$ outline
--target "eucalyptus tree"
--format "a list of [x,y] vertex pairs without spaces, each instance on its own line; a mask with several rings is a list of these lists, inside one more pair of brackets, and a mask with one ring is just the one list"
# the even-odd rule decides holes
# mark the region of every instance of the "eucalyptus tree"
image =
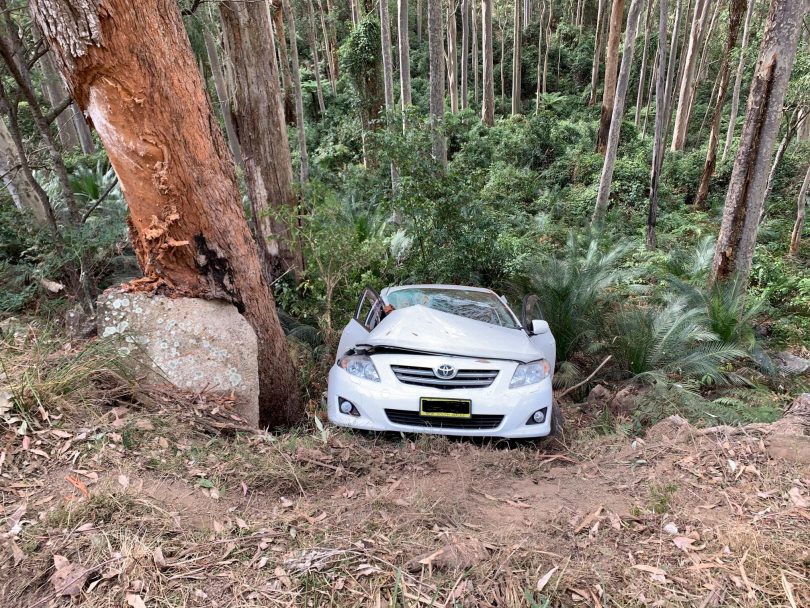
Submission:
[[513,115],[521,114],[521,57],[522,35],[522,0],[514,0],[513,35],[512,76],[511,110]]
[[753,11],[756,0],[748,0],[738,62],[732,94],[732,98],[728,118],[726,137],[721,160],[725,160],[731,147],[736,130],[736,126],[742,80],[746,61],[750,28]]
[[55,55],[55,61],[74,99],[90,116],[116,172],[129,207],[130,238],[144,274],[141,286],[168,293],[229,301],[239,309],[257,333],[261,422],[273,425],[293,422],[302,415],[296,375],[269,286],[261,269],[257,250],[244,216],[234,166],[216,122],[176,4],[162,0],[105,0],[104,4],[66,0],[31,0],[32,12]]
[[671,147],[673,151],[685,149],[686,137],[691,106],[691,95],[698,58],[709,11],[710,0],[696,0],[691,26],[688,38],[688,44],[680,77],[679,91],[674,130]]
[[444,114],[445,82],[445,65],[443,53],[443,45],[441,7],[442,0],[427,0],[428,8],[428,28],[430,83],[429,105],[430,123],[432,134],[432,156],[444,166],[447,161],[446,141],[442,129]]
[[485,125],[490,126],[494,125],[494,75],[492,15],[492,11],[493,7],[492,0],[482,0],[481,4],[482,26],[482,47],[483,69],[482,79],[483,83],[482,100],[482,121]]
[[616,95],[619,45],[621,35],[624,10],[624,0],[613,0],[611,9],[609,33],[607,43],[601,113],[596,145],[597,151],[604,154],[606,149]]
[[665,149],[665,139],[667,127],[666,107],[668,102],[667,91],[667,42],[668,0],[659,0],[659,18],[657,52],[656,101],[655,121],[650,179],[650,187],[648,215],[646,233],[646,245],[648,249],[655,249],[657,245],[656,229],[658,205],[658,193]]

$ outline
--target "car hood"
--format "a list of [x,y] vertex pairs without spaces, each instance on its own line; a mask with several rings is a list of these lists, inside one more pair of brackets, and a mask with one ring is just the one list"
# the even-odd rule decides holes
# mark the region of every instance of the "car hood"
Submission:
[[540,356],[523,330],[506,328],[429,308],[421,304],[392,311],[358,345],[374,347],[385,347],[429,353],[513,360],[524,362],[535,360]]

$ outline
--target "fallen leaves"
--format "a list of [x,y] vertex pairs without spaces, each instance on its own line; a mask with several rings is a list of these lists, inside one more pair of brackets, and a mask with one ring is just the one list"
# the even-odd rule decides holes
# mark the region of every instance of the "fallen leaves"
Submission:
[[667,583],[668,581],[666,577],[666,571],[658,567],[645,564],[636,564],[630,567],[638,570],[649,573],[654,581],[662,583]]
[[539,579],[536,585],[536,591],[541,592],[548,583],[552,577],[557,571],[558,567],[555,566]]
[[55,572],[49,579],[53,586],[57,596],[71,596],[78,595],[86,582],[90,571],[78,564],[71,563],[66,557],[59,555],[54,555],[54,566]]
[[77,476],[67,475],[64,479],[72,485],[85,497],[89,497],[89,492],[85,483],[80,480]]

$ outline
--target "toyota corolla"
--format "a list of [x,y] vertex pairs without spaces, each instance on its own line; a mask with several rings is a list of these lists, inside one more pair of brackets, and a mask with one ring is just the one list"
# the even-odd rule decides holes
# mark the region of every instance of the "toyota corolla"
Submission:
[[520,318],[510,309],[505,298],[488,289],[448,285],[412,285],[385,288],[380,294],[369,288],[364,289],[353,318],[344,329],[328,382],[328,415],[331,422],[340,426],[373,431],[422,432],[450,435],[530,438],[550,435],[560,423],[552,399],[552,378],[555,362],[555,341],[533,295],[524,298]]

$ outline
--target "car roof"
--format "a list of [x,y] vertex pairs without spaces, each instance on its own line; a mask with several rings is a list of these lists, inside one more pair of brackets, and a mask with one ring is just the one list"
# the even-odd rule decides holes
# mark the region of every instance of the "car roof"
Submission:
[[406,285],[390,286],[383,289],[380,294],[381,296],[385,296],[391,293],[402,290],[414,288],[421,289],[436,289],[459,290],[476,291],[496,294],[491,289],[478,287],[448,284],[415,284],[411,285]]

